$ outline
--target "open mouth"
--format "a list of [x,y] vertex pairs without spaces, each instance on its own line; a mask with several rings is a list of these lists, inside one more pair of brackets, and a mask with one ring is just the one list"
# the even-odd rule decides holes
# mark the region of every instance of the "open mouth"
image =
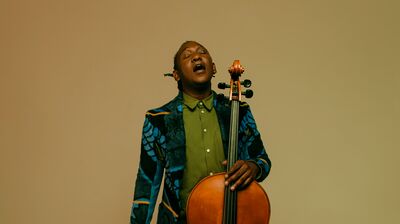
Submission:
[[205,71],[205,66],[201,64],[196,64],[193,69],[193,72],[201,72]]

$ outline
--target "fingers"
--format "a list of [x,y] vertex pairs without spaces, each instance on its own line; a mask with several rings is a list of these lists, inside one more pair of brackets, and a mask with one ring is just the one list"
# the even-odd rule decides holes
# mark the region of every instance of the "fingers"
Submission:
[[242,189],[244,188],[254,180],[255,172],[254,168],[251,163],[251,162],[240,160],[238,160],[232,167],[226,175],[225,177],[226,179],[225,184],[227,187],[230,183],[234,183],[231,187],[230,189],[233,190],[238,189]]
[[223,166],[226,166],[227,164],[227,160],[224,160],[222,163]]
[[237,174],[237,179],[232,181],[235,183],[229,188],[232,190],[238,189],[242,189],[244,188],[252,181],[251,172],[250,170],[244,169],[240,169],[235,175]]
[[230,169],[227,173],[226,176],[227,179],[230,176],[234,175],[237,171],[241,169],[241,168],[244,164],[245,162],[242,160],[238,160]]

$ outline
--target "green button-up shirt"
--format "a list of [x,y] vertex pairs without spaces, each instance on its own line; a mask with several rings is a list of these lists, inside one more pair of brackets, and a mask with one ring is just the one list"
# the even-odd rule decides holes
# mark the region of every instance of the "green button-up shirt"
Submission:
[[213,106],[213,94],[202,100],[196,99],[186,94],[183,94],[183,117],[186,141],[186,165],[183,178],[183,183],[180,195],[184,207],[186,207],[187,199],[192,189],[200,180],[209,175],[213,175],[214,173],[226,171],[222,163],[225,159],[220,129],[216,112]]

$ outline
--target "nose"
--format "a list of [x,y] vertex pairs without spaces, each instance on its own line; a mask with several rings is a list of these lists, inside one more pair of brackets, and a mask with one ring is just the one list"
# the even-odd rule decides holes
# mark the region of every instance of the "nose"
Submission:
[[201,59],[200,55],[196,53],[197,54],[194,54],[192,58],[192,62],[195,62],[201,60]]

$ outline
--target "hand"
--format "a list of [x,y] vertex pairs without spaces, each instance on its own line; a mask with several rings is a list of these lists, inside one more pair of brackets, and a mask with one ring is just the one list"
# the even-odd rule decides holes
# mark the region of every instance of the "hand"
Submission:
[[[259,168],[256,164],[255,162],[250,161],[238,160],[231,168],[225,176],[225,186],[228,186],[231,182],[235,183],[230,188],[232,191],[236,189],[243,189],[249,185],[255,178],[258,172],[259,172]],[[227,160],[223,161],[223,165],[227,165]]]

